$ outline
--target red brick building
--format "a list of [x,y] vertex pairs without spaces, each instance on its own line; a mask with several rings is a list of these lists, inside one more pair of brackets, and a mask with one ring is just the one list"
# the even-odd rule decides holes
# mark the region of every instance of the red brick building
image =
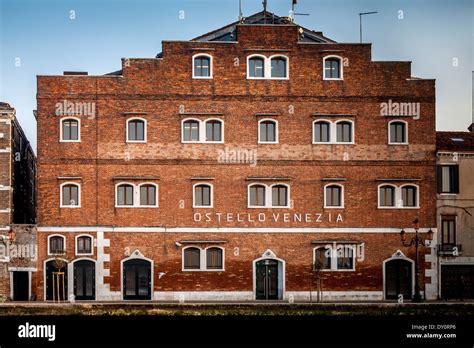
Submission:
[[[75,299],[115,300],[130,299],[167,300],[253,300],[258,299],[307,300],[316,297],[318,273],[321,277],[324,300],[380,300],[414,295],[414,248],[402,248],[399,232],[403,227],[409,233],[415,216],[419,218],[422,233],[436,229],[435,134],[435,81],[411,77],[410,62],[372,62],[370,44],[337,43],[318,32],[308,30],[265,11],[189,41],[163,41],[163,51],[154,58],[122,59],[122,70],[101,77],[74,73],[63,76],[38,76],[38,261],[38,299],[50,299],[75,295]],[[422,248],[421,262],[422,290],[428,298],[436,296],[436,287],[431,286],[431,248]]]

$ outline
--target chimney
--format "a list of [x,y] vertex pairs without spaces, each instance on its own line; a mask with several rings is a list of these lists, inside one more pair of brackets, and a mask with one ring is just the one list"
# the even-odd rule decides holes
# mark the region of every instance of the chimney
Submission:
[[74,76],[87,76],[88,74],[88,72],[80,71],[65,71],[64,70],[63,75]]

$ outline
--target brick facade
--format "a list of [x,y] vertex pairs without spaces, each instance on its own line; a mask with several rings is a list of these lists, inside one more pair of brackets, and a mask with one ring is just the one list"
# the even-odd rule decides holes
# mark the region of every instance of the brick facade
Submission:
[[[364,246],[363,260],[355,260],[355,271],[323,271],[324,290],[328,299],[384,299],[384,261],[393,257],[414,259],[413,248],[401,247],[399,232],[402,227],[409,231],[414,218],[419,217],[422,233],[436,228],[435,141],[435,81],[411,78],[410,62],[375,62],[371,60],[371,47],[367,44],[311,43],[299,41],[299,26],[292,24],[270,25],[236,25],[236,42],[204,41],[165,41],[159,59],[124,59],[120,74],[99,76],[38,76],[38,83],[38,213],[39,237],[38,271],[43,275],[45,262],[54,256],[47,255],[48,235],[59,234],[65,236],[70,295],[74,293],[73,262],[80,257],[75,254],[75,235],[89,233],[95,240],[93,256],[87,257],[96,261],[96,300],[123,299],[122,262],[130,256],[152,260],[152,300],[200,299],[253,300],[255,290],[254,259],[278,259],[281,299],[306,299],[313,288],[313,248],[326,241]],[[119,208],[115,206],[115,185],[121,182],[151,182],[158,185],[158,208]],[[224,272],[182,271],[182,249],[188,245],[219,246],[225,249]],[[248,208],[247,188],[250,183],[263,181],[268,184],[285,182],[290,188],[290,208]],[[224,122],[224,144],[186,144],[181,141],[182,121],[189,117],[201,120],[215,118]],[[254,80],[246,78],[247,57],[252,54],[271,56],[279,53],[288,57],[289,77],[282,80]],[[378,185],[386,182],[396,185],[412,184],[419,186],[419,209],[381,209],[377,207]],[[354,121],[354,144],[312,144],[312,122],[318,119]],[[80,142],[60,142],[60,119],[68,116],[57,115],[58,105],[66,101],[93,104],[93,114],[80,115]],[[420,117],[386,117],[380,115],[381,104],[391,102],[420,103]],[[137,115],[147,121],[147,143],[126,143],[126,120]],[[80,185],[81,206],[73,209],[60,207],[60,184],[72,181]],[[324,208],[324,186],[330,182],[344,185],[344,209]],[[212,79],[192,79],[192,56],[199,53],[212,55]],[[323,57],[335,54],[343,58],[343,81],[323,80]],[[388,145],[388,123],[393,119],[407,121],[409,145]],[[193,208],[193,183],[213,184],[213,208]],[[278,120],[278,144],[258,144],[258,122],[263,119]],[[256,152],[258,164],[224,163],[218,159],[233,148]],[[431,282],[424,275],[430,264],[421,256],[422,284]],[[44,277],[38,280],[38,298],[44,299]],[[432,253],[432,248],[423,248],[422,255]]]

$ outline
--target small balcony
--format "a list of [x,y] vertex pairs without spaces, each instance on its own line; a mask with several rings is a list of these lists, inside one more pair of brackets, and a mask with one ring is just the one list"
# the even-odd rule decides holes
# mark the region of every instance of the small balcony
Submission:
[[439,244],[438,247],[438,255],[453,256],[457,256],[461,255],[462,251],[462,245],[460,244]]

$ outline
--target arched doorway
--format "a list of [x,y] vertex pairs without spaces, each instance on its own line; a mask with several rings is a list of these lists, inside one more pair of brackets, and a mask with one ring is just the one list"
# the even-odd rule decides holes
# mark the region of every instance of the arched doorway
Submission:
[[68,297],[68,278],[67,261],[60,259],[56,259],[45,262],[45,286],[46,300],[55,301],[66,301]]
[[267,250],[262,256],[261,258],[254,260],[254,291],[256,300],[280,300],[284,298],[285,268],[285,264],[283,260],[277,258],[275,254],[271,250]]
[[399,295],[403,295],[403,299],[410,299],[413,295],[413,261],[407,258],[400,252],[400,255],[384,261],[384,291],[385,299],[398,299]]
[[74,263],[74,294],[76,300],[95,300],[95,262],[91,260],[80,260],[75,262]]
[[151,262],[143,259],[130,259],[123,262],[123,296],[124,300],[151,300],[151,285],[152,281],[151,276]]

